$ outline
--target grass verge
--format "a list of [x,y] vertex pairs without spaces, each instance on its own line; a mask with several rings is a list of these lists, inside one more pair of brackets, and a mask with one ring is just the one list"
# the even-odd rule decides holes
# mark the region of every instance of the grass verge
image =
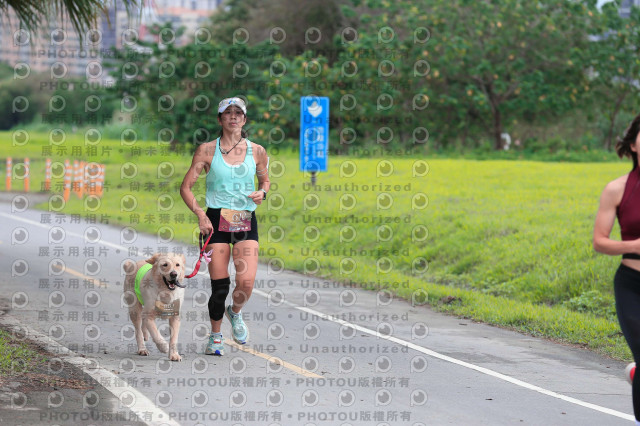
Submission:
[[0,388],[9,389],[14,392],[21,392],[27,394],[34,392],[50,392],[54,390],[77,389],[93,389],[96,384],[92,378],[76,368],[66,364],[39,346],[14,334],[0,327]]
[[0,329],[0,376],[7,376],[24,373],[25,369],[34,365],[32,364],[42,363],[47,360],[42,356],[28,344],[15,338],[7,331]]

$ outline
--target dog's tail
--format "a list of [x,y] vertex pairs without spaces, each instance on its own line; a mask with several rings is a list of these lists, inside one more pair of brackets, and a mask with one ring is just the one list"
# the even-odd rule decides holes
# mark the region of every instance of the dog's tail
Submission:
[[134,264],[134,262],[130,260],[126,260],[123,264],[123,269],[127,275],[129,275],[135,273],[137,267],[135,262]]

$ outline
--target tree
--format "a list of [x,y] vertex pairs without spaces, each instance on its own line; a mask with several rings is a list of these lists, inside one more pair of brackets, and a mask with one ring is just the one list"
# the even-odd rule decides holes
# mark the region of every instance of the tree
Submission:
[[252,2],[248,2],[240,0],[229,0],[225,8],[213,14],[211,19],[213,36],[219,41],[230,44],[242,44],[246,42],[252,46],[266,41],[280,46],[280,51],[284,56],[291,57],[300,54],[307,49],[324,50],[335,48],[332,41],[333,36],[341,26],[342,18],[338,4],[349,0],[307,0],[303,2],[296,0],[259,0]]
[[[73,27],[78,34],[81,40],[86,31],[95,27],[98,15],[107,11],[110,2],[101,0],[55,0],[51,1],[43,0],[0,0],[0,17],[6,18],[11,8],[17,16],[21,26],[28,31],[36,33],[44,20],[46,20],[51,16],[58,16],[63,20],[66,16],[70,20]],[[125,7],[128,14],[140,4],[139,0],[119,0]]]
[[233,43],[234,33],[238,28],[252,27],[250,20],[250,3],[243,0],[226,0],[225,7],[220,9],[211,15],[211,26],[213,38],[217,43],[222,43],[230,45]]
[[[251,106],[250,123],[257,118],[255,114],[264,109],[254,107],[254,101],[267,98],[262,70],[268,69],[277,47],[264,43],[253,48],[244,44],[234,46],[225,44],[212,39],[210,43],[176,46],[172,41],[160,45],[157,40],[149,42],[138,40],[136,48],[127,47],[114,51],[113,59],[108,65],[113,67],[112,75],[117,82],[110,90],[115,98],[131,105],[133,122],[151,124],[158,132],[158,139],[170,143],[171,149],[178,149],[180,144],[191,143],[195,145],[213,139],[219,129],[217,118],[217,105],[221,99],[241,94],[248,97]],[[171,22],[149,28],[151,34],[160,35],[165,29],[173,29]],[[176,29],[176,39],[182,35],[184,28]]]
[[604,148],[610,151],[613,146],[614,136],[618,117],[625,104],[631,103],[634,109],[638,104],[637,98],[640,91],[640,83],[637,78],[640,73],[640,61],[637,56],[637,51],[640,45],[640,10],[636,7],[631,7],[631,13],[628,19],[620,17],[618,7],[615,3],[608,3],[602,6],[601,25],[594,41],[590,45],[589,56],[587,64],[590,68],[591,84],[595,87],[594,94],[595,102],[600,105],[609,123],[608,129],[605,135]]
[[524,0],[439,0],[431,3],[430,17],[434,23],[432,34],[437,43],[432,64],[432,74],[436,86],[464,88],[465,96],[451,99],[439,92],[442,106],[456,105],[476,114],[486,123],[497,150],[502,148],[502,135],[507,121],[516,117],[552,118],[576,106],[578,98],[584,87],[585,75],[582,68],[582,54],[589,42],[590,19],[595,10],[595,1],[576,2],[561,0],[541,0],[532,2]]
[[0,111],[11,112],[0,115],[0,130],[7,130],[16,125],[21,123],[25,124],[31,122],[34,118],[46,113],[47,105],[51,97],[44,91],[40,89],[39,85],[43,78],[43,75],[33,73],[26,78],[20,79],[7,78],[0,82]]

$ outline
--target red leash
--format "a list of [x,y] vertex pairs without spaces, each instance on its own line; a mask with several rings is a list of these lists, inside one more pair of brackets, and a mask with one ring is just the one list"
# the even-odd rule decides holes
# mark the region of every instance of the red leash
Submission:
[[208,244],[212,235],[213,235],[213,232],[210,232],[206,240],[203,245],[204,236],[201,233],[199,236],[200,252],[199,257],[194,270],[190,275],[185,276],[185,278],[191,278],[197,274],[199,270],[201,263],[201,259],[204,254],[206,247]]

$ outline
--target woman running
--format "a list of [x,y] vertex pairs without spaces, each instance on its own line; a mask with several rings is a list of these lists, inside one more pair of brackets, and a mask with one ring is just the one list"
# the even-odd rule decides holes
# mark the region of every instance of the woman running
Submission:
[[[208,266],[211,281],[212,293],[209,300],[208,307],[212,330],[205,353],[212,355],[224,355],[224,350],[221,329],[222,318],[226,315],[231,323],[233,340],[239,344],[246,344],[249,334],[240,311],[252,294],[258,263],[258,227],[254,211],[265,199],[270,186],[267,167],[268,159],[264,148],[246,139],[246,133],[243,129],[247,119],[247,107],[241,98],[235,97],[221,100],[218,109],[218,121],[222,128],[219,137],[214,141],[201,144],[195,151],[190,169],[186,173],[180,189],[181,196],[189,208],[197,215],[201,234],[206,236],[213,232],[207,250],[212,250],[211,261]],[[199,206],[191,189],[204,169],[206,176],[206,212]],[[230,279],[228,268],[231,253],[236,270],[235,285],[232,295],[232,304],[225,307],[225,301],[230,289]],[[255,175],[258,181],[258,189],[255,188]]]
[[[614,278],[614,290],[617,314],[621,329],[636,361],[640,358],[640,169],[638,165],[638,153],[640,149],[640,114],[631,123],[624,135],[616,144],[616,151],[619,156],[631,158],[633,165],[632,171],[608,183],[602,193],[594,227],[593,247],[598,252],[610,255],[622,255],[622,260]],[[633,373],[632,386],[632,399],[636,424],[640,426],[640,377]],[[622,241],[611,240],[610,236],[616,217],[620,225]],[[632,374],[635,370],[628,366],[627,371]]]

